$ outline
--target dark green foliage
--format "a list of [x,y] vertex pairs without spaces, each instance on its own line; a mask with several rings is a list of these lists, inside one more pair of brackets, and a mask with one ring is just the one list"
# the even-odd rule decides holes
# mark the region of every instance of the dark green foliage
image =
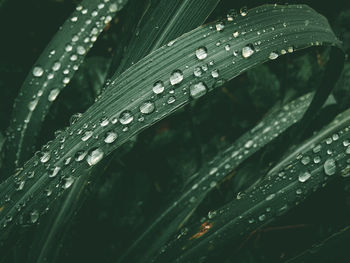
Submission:
[[[350,212],[349,177],[350,171],[349,94],[349,62],[346,56],[343,70],[344,55],[349,49],[349,4],[306,3],[308,5],[265,5],[246,10],[242,3],[222,0],[172,1],[163,0],[129,1],[112,0],[54,1],[27,1],[20,12],[22,26],[7,24],[20,0],[0,1],[1,29],[5,37],[0,60],[1,120],[0,149],[2,153],[0,195],[0,262],[285,262],[329,262],[330,255],[346,261]],[[82,53],[84,37],[72,40],[78,30],[90,38],[102,32],[93,47],[94,38]],[[168,77],[179,69],[184,77],[178,84],[171,84]],[[156,95],[151,87],[159,80],[164,81],[165,91]],[[59,58],[61,65],[57,75],[48,78],[53,64]],[[71,40],[78,57],[64,51]],[[198,59],[196,49],[206,47],[207,56]],[[33,77],[33,68],[39,65],[45,70]],[[133,115],[132,121],[122,118],[126,109]],[[51,92],[56,89],[62,91],[57,98]],[[93,29],[94,20],[99,21],[98,30]],[[202,89],[200,94],[193,93],[194,87]],[[121,9],[113,18],[107,15]],[[251,0],[250,7],[261,5]],[[82,112],[77,119],[71,114]],[[118,134],[116,138],[106,136]]]

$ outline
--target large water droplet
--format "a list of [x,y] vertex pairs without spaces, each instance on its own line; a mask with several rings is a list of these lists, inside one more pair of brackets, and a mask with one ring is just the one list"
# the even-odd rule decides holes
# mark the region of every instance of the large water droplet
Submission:
[[171,75],[170,77],[170,81],[171,85],[175,85],[181,83],[183,79],[183,75],[182,71],[178,70],[174,70]]
[[41,67],[37,66],[33,68],[33,76],[37,77],[41,77],[42,76],[44,71]]
[[243,46],[242,52],[242,56],[245,58],[247,58],[251,56],[254,52],[254,46],[251,44],[246,45],[244,48]]
[[68,177],[66,177],[64,181],[63,187],[64,189],[68,189],[74,182],[74,177],[70,176]]
[[131,112],[127,110],[126,110],[122,112],[119,117],[119,120],[121,124],[126,125],[132,122],[134,118]]
[[332,175],[336,173],[336,164],[334,159],[330,158],[326,160],[324,164],[324,171],[326,175]]
[[99,148],[93,148],[89,153],[87,157],[87,163],[91,166],[95,165],[100,161],[101,161],[104,155],[104,152]]
[[190,94],[192,98],[196,99],[206,94],[207,90],[207,87],[204,82],[200,82],[196,84],[190,86]]
[[155,106],[153,102],[151,101],[147,101],[145,102],[141,105],[139,109],[142,114],[148,114],[152,113],[155,109]]
[[206,58],[207,56],[207,51],[206,47],[202,46],[203,47],[199,47],[196,51],[196,57],[200,60],[202,60]]

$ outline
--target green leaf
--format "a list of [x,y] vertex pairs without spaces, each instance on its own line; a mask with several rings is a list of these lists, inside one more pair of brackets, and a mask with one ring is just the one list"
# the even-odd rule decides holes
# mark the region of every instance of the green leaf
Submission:
[[62,26],[41,54],[28,74],[20,90],[14,105],[11,121],[7,133],[8,140],[6,144],[5,164],[5,168],[8,173],[13,172],[14,168],[22,166],[24,162],[29,159],[34,151],[35,142],[39,133],[42,123],[51,106],[63,88],[67,85],[77,69],[82,62],[88,50],[92,47],[98,36],[102,31],[107,23],[111,21],[114,14],[124,6],[127,0],[118,1],[116,0],[106,3],[102,3],[92,0],[84,0],[77,6],[75,10]]
[[[133,261],[142,254],[142,258],[147,258],[161,248],[167,240],[187,222],[195,210],[212,189],[219,184],[242,164],[246,160],[290,127],[301,119],[312,99],[313,94],[307,94],[285,105],[279,110],[270,113],[253,128],[241,136],[231,145],[221,150],[220,153],[211,160],[196,173],[190,177],[191,181],[187,186],[167,207],[161,214],[156,216],[152,223],[133,244],[123,256],[122,261],[126,257],[133,257],[132,259],[127,258],[127,261]],[[153,240],[156,235],[158,240]]]
[[210,218],[194,226],[188,226],[186,232],[182,231],[169,244],[165,245],[166,250],[160,252],[155,262],[161,262],[173,260],[190,261],[200,256],[208,260],[225,247],[225,243],[229,243],[231,248],[238,244],[242,237],[276,219],[298,204],[319,188],[340,175],[345,177],[349,176],[350,168],[348,161],[348,156],[350,152],[350,109],[341,114],[331,123],[321,131],[292,152],[282,163],[271,170],[266,177],[242,194],[239,199],[235,199],[223,207],[209,212]]

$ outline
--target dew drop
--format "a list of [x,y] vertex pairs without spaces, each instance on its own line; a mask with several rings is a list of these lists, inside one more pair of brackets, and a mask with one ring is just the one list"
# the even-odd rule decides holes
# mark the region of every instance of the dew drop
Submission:
[[119,120],[122,125],[126,125],[132,122],[134,118],[131,112],[127,110],[126,110],[122,112],[119,117]]
[[118,8],[117,4],[114,3],[109,6],[109,11],[111,12],[115,12],[119,9]]
[[153,88],[154,89],[152,89],[155,94],[161,94],[164,90],[165,89],[164,84],[162,81],[158,81],[154,83]]
[[82,46],[77,46],[77,53],[80,55],[84,55],[86,53],[86,49]]
[[200,82],[196,84],[190,86],[190,94],[192,98],[197,99],[202,96],[206,94],[207,90],[207,87],[204,82]]
[[33,68],[33,72],[32,72],[34,77],[41,77],[43,75],[43,71],[44,72],[42,68],[38,66],[37,66]]
[[104,142],[108,144],[112,143],[116,140],[118,136],[116,132],[114,131],[109,131],[105,134],[104,141]]
[[302,182],[302,183],[307,181],[311,176],[312,175],[308,172],[304,172],[304,173],[299,174],[298,180],[300,181],[298,182]]
[[60,69],[61,65],[62,64],[58,61],[57,61],[53,64],[52,69],[54,71],[58,71]]
[[279,58],[278,57],[278,53],[274,52],[271,52],[269,55],[269,59],[272,60]]
[[48,96],[48,100],[51,102],[55,100],[60,92],[60,90],[58,89],[54,89],[52,90],[51,90]]
[[39,212],[37,210],[33,210],[30,214],[30,222],[33,224],[37,222],[39,218]]
[[103,127],[107,126],[109,123],[109,119],[106,117],[102,117],[99,121],[100,126]]
[[219,76],[219,71],[216,69],[215,69],[211,72],[211,76],[214,78],[218,78]]
[[147,101],[145,102],[141,105],[139,109],[142,114],[151,114],[155,109],[155,104],[151,101]]
[[207,48],[203,46],[201,47],[199,47],[196,51],[195,53],[197,58],[200,60],[202,60],[206,58],[207,56]]
[[243,46],[242,52],[242,56],[245,58],[247,58],[251,56],[254,52],[254,48],[252,44],[250,44],[246,45],[244,48]]
[[104,152],[99,148],[93,148],[89,153],[87,157],[87,163],[91,166],[95,165],[100,161],[101,161],[104,155]]
[[64,189],[68,189],[74,182],[74,177],[70,176],[68,177],[66,177],[64,181],[63,187]]
[[182,71],[178,70],[174,70],[171,75],[170,77],[170,81],[171,85],[175,85],[181,83],[183,79],[183,75]]
[[237,31],[236,30],[233,34],[233,37],[237,38],[239,36],[239,32]]
[[324,171],[326,175],[332,175],[336,173],[336,164],[334,159],[332,158],[330,158],[326,160],[324,164]]
[[48,162],[51,156],[49,152],[42,152],[40,155],[40,160],[43,164],[44,163]]
[[247,6],[246,8],[245,6],[241,8],[240,11],[240,15],[242,16],[246,16],[248,12]]
[[177,99],[173,96],[170,96],[167,101],[168,104],[171,104],[175,102],[176,100]]
[[225,27],[223,22],[218,22],[216,25],[216,30],[219,32],[224,30],[224,26]]
[[90,137],[94,134],[93,133],[92,131],[85,131],[85,132],[82,138],[81,137],[82,141],[86,141],[90,138],[92,138]]
[[81,150],[79,151],[75,154],[75,159],[78,163],[79,162],[83,161],[87,153],[86,151]]

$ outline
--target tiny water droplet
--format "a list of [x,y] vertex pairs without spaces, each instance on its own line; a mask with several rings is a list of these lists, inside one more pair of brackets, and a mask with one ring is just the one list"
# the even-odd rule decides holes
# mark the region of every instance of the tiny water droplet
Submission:
[[82,138],[81,139],[82,141],[86,141],[90,138],[92,138],[90,137],[94,134],[93,133],[92,131],[85,131],[85,132]]
[[241,8],[240,11],[240,15],[242,16],[246,16],[248,12],[248,10],[246,6],[245,6]]

